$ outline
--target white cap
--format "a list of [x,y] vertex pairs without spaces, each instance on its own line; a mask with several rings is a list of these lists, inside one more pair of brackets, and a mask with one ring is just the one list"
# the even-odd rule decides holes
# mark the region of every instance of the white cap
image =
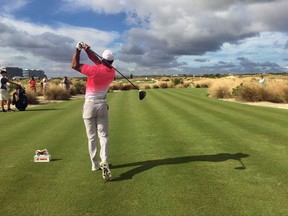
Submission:
[[112,51],[110,50],[105,50],[102,55],[102,59],[103,58],[108,61],[113,61],[114,60],[114,56]]

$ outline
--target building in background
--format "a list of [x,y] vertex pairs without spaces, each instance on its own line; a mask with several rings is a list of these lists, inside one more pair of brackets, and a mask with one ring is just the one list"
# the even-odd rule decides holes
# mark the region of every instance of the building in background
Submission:
[[24,79],[34,77],[36,79],[43,79],[45,74],[43,70],[37,69],[24,69],[17,67],[1,67],[1,69],[6,71],[9,79]]
[[43,70],[37,69],[24,69],[23,72],[23,77],[26,78],[34,77],[36,79],[40,79],[44,78],[45,73],[44,72]]
[[1,69],[6,71],[7,72],[7,76],[8,78],[19,77],[23,77],[23,69],[18,67],[2,67]]

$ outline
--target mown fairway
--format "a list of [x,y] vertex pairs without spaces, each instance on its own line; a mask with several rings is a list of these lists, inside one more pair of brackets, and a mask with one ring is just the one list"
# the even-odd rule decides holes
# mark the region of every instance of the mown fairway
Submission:
[[[147,90],[147,97],[142,101],[138,100],[137,91],[122,92],[109,94],[110,116],[110,159],[113,182],[103,183],[100,171],[92,172],[88,154],[86,137],[81,115],[82,99],[30,108],[24,112],[0,113],[0,174],[0,215],[6,216],[25,215],[63,215],[67,216],[90,215],[132,215],[154,216],[171,215],[262,215],[288,215],[288,182],[287,173],[288,161],[287,157],[288,137],[288,110],[252,106],[215,100],[207,97],[204,89],[159,89],[157,90]],[[47,148],[53,159],[51,163],[33,163],[34,150]]]

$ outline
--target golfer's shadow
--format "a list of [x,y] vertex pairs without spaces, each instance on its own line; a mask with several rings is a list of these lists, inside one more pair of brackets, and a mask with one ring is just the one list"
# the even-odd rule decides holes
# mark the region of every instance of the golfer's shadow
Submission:
[[239,162],[241,166],[239,167],[235,167],[235,169],[242,170],[247,168],[245,166],[241,159],[245,158],[250,156],[248,154],[238,153],[234,154],[226,153],[219,153],[221,154],[209,155],[190,156],[184,157],[169,158],[165,159],[151,160],[139,162],[125,164],[119,165],[111,165],[111,168],[114,169],[128,167],[132,167],[136,166],[136,168],[134,168],[128,171],[123,173],[118,177],[112,180],[115,181],[119,181],[132,179],[134,175],[135,175],[153,168],[157,166],[165,165],[180,164],[194,162],[223,162],[229,160],[235,160]]

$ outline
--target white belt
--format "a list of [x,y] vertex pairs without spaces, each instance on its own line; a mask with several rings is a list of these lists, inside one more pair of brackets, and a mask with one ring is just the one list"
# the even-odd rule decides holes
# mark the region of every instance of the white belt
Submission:
[[106,101],[106,99],[98,99],[86,98],[85,101],[87,101],[97,103],[105,103]]

